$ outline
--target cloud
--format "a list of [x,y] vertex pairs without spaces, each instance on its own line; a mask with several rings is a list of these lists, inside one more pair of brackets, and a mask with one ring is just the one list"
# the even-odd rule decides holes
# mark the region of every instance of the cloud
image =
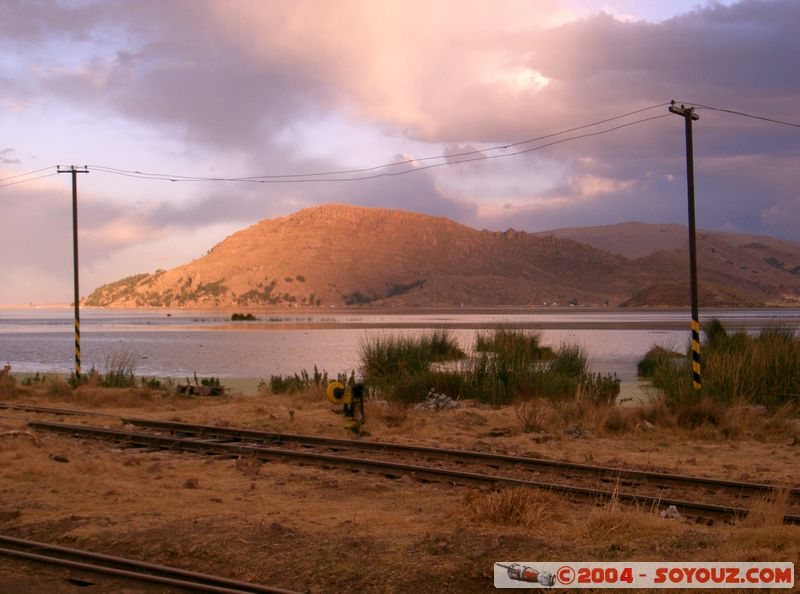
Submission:
[[[197,229],[236,227],[326,201],[408,209],[448,217],[478,227],[540,229],[635,220],[685,223],[685,169],[683,123],[666,111],[667,100],[693,101],[796,121],[800,81],[794,74],[800,49],[800,3],[790,0],[713,3],[656,23],[590,11],[586,2],[507,0],[489,3],[476,0],[296,2],[181,0],[47,2],[8,1],[0,4],[0,120],[10,148],[0,149],[0,164],[34,169],[76,152],[103,155],[104,164],[136,169],[164,167],[187,173],[241,175],[333,171],[413,158],[414,173],[355,183],[249,184],[169,184],[92,175],[81,202],[86,263],[133,261],[137,246],[182,237],[198,241]],[[694,129],[699,225],[712,228],[726,226],[800,240],[800,227],[791,224],[799,183],[797,130],[702,108]],[[6,237],[0,246],[46,276],[62,269],[41,255],[70,249],[63,191],[30,184],[2,190]],[[650,106],[656,108],[594,128],[552,133]],[[456,164],[462,151],[489,157],[531,148],[529,154]],[[666,117],[592,137],[576,137],[658,114]],[[447,166],[424,170],[430,156],[443,157]],[[500,152],[487,149],[544,137]],[[23,156],[36,153],[40,160],[29,164]],[[40,237],[41,253],[31,243],[30,237]]]
[[761,213],[761,219],[768,228],[778,231],[796,231],[797,221],[800,221],[800,195],[793,198],[789,198],[762,210]]
[[13,157],[15,150],[12,148],[6,148],[1,150],[0,151],[0,164],[6,165],[13,164],[20,164],[20,159]]

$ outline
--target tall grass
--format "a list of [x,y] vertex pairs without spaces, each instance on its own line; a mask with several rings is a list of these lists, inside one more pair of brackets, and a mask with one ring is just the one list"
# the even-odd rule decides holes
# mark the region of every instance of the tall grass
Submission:
[[106,372],[102,377],[99,385],[103,387],[132,387],[136,385],[135,374],[137,364],[136,361],[136,356],[127,351],[107,357],[105,362]]
[[574,399],[584,386],[592,400],[614,401],[619,392],[619,381],[614,378],[589,374],[586,353],[580,346],[564,344],[556,350],[541,346],[539,333],[502,328],[476,335],[476,353],[456,371],[432,370],[431,363],[464,357],[463,353],[445,332],[414,338],[381,337],[373,339],[362,346],[362,367],[365,380],[390,400],[411,403],[423,400],[431,390],[455,398],[467,398],[494,405],[505,404],[532,397],[544,397],[553,401]]
[[707,326],[705,342],[701,345],[702,387],[700,394],[691,388],[691,369],[688,357],[679,363],[665,359],[653,366],[651,378],[653,384],[668,405],[674,409],[703,398],[722,404],[743,401],[751,405],[763,405],[772,411],[788,403],[800,407],[800,340],[790,328],[768,328],[754,336],[743,332],[730,334],[716,319]]
[[397,379],[428,372],[432,363],[449,361],[463,358],[467,355],[462,351],[455,339],[444,328],[429,333],[406,337],[390,336],[377,336],[364,339],[361,344],[361,359],[363,376],[366,382],[378,386],[393,382]]
[[106,356],[105,365],[105,373],[98,372],[94,365],[88,373],[84,373],[79,377],[73,372],[67,380],[68,385],[75,389],[81,385],[88,385],[109,388],[127,388],[136,386],[135,374],[137,363],[137,356],[127,351]]
[[502,327],[488,332],[480,332],[476,334],[474,351],[479,352],[485,352],[502,353],[506,356],[510,356],[529,360],[546,359],[552,358],[554,354],[552,348],[541,346],[541,333],[506,327]]

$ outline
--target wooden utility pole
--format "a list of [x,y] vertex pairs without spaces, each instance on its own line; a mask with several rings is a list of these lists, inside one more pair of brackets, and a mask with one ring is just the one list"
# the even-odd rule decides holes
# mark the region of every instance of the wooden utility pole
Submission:
[[691,298],[691,313],[692,317],[691,332],[693,388],[697,390],[701,388],[700,332],[699,315],[696,246],[695,208],[692,126],[692,121],[700,119],[694,108],[688,108],[683,105],[677,107],[673,99],[669,108],[669,112],[682,116],[685,123],[688,202],[689,236],[690,270]]
[[71,173],[72,177],[72,198],[73,254],[74,290],[74,324],[75,346],[75,369],[76,379],[80,382],[81,370],[80,343],[80,322],[79,299],[79,268],[78,245],[78,219],[77,196],[77,173],[88,173],[88,167],[78,168],[74,166],[66,167],[57,166],[57,173]]

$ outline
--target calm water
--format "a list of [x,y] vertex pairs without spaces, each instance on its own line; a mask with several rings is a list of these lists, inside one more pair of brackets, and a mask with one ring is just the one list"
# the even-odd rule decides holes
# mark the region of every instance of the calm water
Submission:
[[[82,366],[105,371],[108,360],[127,353],[137,360],[136,374],[181,377],[189,375],[229,377],[264,377],[318,367],[333,373],[358,369],[360,344],[374,335],[411,335],[438,327],[448,327],[466,351],[472,348],[476,329],[505,324],[534,328],[541,332],[543,344],[556,346],[563,342],[582,344],[588,352],[592,370],[615,373],[624,381],[635,381],[637,360],[654,345],[683,350],[688,343],[688,311],[521,310],[461,310],[407,313],[367,312],[261,313],[257,323],[230,324],[228,315],[217,312],[147,311],[86,309],[81,312]],[[16,372],[69,372],[74,368],[71,309],[19,309],[0,311],[0,364],[9,363]],[[718,317],[731,326],[754,331],[768,325],[779,324],[800,328],[800,310],[708,310],[701,315],[701,320]]]

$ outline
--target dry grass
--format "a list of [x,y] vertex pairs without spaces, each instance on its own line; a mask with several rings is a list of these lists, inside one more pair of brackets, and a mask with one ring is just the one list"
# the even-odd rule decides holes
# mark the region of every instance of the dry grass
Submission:
[[533,398],[516,403],[514,406],[515,413],[523,432],[537,432],[547,430],[550,416],[547,404],[545,400],[540,398]]
[[[736,525],[701,526],[681,519],[662,519],[654,509],[621,506],[617,496],[591,505],[537,489],[465,490],[445,484],[386,479],[382,476],[247,459],[232,460],[175,453],[120,450],[108,445],[39,433],[40,448],[27,436],[12,433],[26,430],[23,422],[0,417],[0,471],[0,513],[0,532],[145,559],[298,590],[349,592],[485,592],[491,588],[491,563],[501,559],[712,560],[800,560],[800,528],[776,525],[782,504],[780,497],[754,504],[752,513]],[[729,412],[731,419],[689,430],[656,406],[620,409],[579,403],[543,404],[539,410],[548,440],[524,431],[515,407],[490,407],[464,401],[459,409],[431,412],[371,401],[367,410],[370,439],[583,461],[765,482],[796,481],[800,447],[754,435],[755,428],[725,439],[719,427],[774,422],[746,410]],[[78,408],[94,407],[110,413],[137,405],[140,416],[345,437],[339,413],[319,394],[214,398],[171,397],[86,386],[57,402]],[[43,384],[30,389],[31,403],[56,402]],[[15,575],[0,563],[0,591],[9,591],[3,577]],[[565,430],[576,423],[584,432],[572,438]],[[60,464],[50,457],[57,454],[69,460]],[[33,574],[33,566],[12,565]],[[81,422],[113,422],[106,418]]]
[[758,497],[753,501],[747,515],[739,524],[744,527],[755,528],[777,527],[783,525],[783,519],[788,511],[791,494],[790,490],[786,489],[778,489],[770,495]]
[[549,522],[566,509],[565,502],[556,495],[546,491],[521,487],[514,487],[491,492],[471,491],[464,496],[464,504],[474,522],[505,526],[532,527],[539,526],[543,521]]
[[392,428],[401,428],[414,418],[415,414],[415,409],[411,408],[405,403],[397,401],[383,401],[379,403],[367,401],[366,406],[366,413],[368,421],[371,425],[377,423],[381,423],[387,427]]

